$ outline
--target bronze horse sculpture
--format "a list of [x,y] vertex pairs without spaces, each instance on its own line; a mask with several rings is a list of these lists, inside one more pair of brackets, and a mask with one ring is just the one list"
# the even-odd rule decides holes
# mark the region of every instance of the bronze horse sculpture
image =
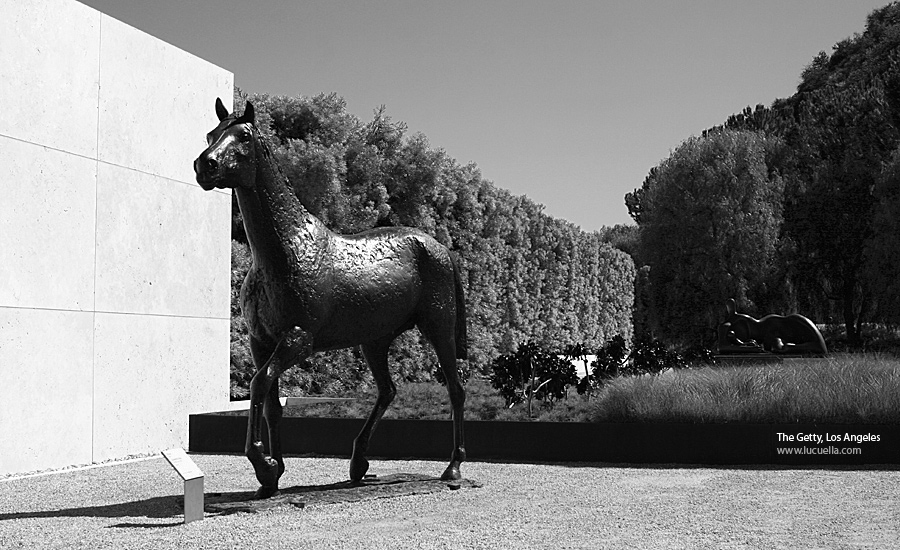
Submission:
[[[388,349],[394,338],[416,326],[433,346],[445,378],[453,413],[453,450],[442,480],[460,480],[460,463],[464,461],[463,412],[465,392],[458,375],[456,360],[467,356],[464,294],[457,262],[448,249],[418,229],[398,227],[379,228],[348,236],[335,234],[301,204],[255,124],[255,109],[248,100],[243,115],[229,114],[219,98],[214,106],[220,122],[207,136],[208,146],[193,163],[197,181],[204,190],[232,188],[237,198],[251,251],[252,263],[241,290],[241,308],[249,328],[251,353],[257,371],[250,384],[250,404],[245,452],[261,485],[256,496],[263,499],[276,493],[284,469],[278,424],[282,414],[277,379],[287,368],[304,363],[313,352],[359,346],[379,391],[374,407],[354,441],[349,471],[351,481],[359,482],[370,467],[365,457],[373,430],[397,392],[388,369]],[[265,455],[262,437],[262,417],[268,423],[270,456]]]
[[796,314],[785,316],[770,314],[758,320],[736,311],[735,299],[728,299],[726,303],[727,319],[718,327],[718,348],[720,353],[751,353],[756,352],[827,354],[827,348],[821,333],[813,322],[802,315]]

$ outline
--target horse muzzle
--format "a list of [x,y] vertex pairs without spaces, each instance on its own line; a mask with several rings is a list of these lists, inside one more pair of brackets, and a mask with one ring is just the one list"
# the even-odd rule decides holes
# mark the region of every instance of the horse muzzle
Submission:
[[221,179],[221,175],[218,162],[206,156],[201,156],[195,160],[193,165],[196,176],[197,183],[205,190],[211,190],[219,186]]

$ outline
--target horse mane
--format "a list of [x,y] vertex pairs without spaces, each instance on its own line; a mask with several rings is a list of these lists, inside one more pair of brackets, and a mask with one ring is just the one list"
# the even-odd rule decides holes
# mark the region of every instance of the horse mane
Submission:
[[[253,128],[262,158],[267,162],[272,169],[275,177],[286,183],[293,193],[296,194],[290,181],[287,177],[282,169],[281,165],[276,159],[269,141],[255,121],[245,121],[239,120],[244,116],[238,117],[234,112],[229,117],[233,119],[229,126],[239,123],[248,123]],[[301,207],[306,210],[305,206],[301,203]]]

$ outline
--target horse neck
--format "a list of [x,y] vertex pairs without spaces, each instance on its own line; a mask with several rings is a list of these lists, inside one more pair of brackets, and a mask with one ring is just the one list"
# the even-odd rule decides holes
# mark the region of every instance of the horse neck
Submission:
[[320,234],[328,232],[324,225],[303,207],[286,178],[275,166],[273,161],[267,153],[258,157],[255,182],[252,188],[237,186],[235,191],[254,262],[261,268],[278,272],[289,272],[291,265],[291,258],[296,255],[298,244],[316,243]]

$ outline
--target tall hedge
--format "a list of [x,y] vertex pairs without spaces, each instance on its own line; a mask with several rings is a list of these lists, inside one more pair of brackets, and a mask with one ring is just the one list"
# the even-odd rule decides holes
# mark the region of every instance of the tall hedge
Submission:
[[[483,178],[475,164],[461,165],[442,150],[431,146],[424,134],[407,135],[405,125],[392,120],[380,108],[367,123],[347,112],[343,99],[333,93],[309,97],[249,96],[257,111],[257,122],[304,205],[335,232],[350,233],[380,226],[414,226],[426,231],[459,256],[466,291],[470,361],[461,366],[470,371],[485,373],[495,356],[513,351],[518,343],[530,340],[555,350],[577,342],[596,348],[617,333],[630,340],[635,269],[629,255],[611,247],[598,234],[585,232],[568,222],[544,214],[542,205],[497,187]],[[294,369],[286,375],[285,385],[299,392],[338,393],[367,379],[366,368],[355,349],[315,355],[308,370]],[[392,348],[391,369],[398,381],[429,379],[437,362],[433,352],[415,330],[400,337]],[[237,317],[232,322],[232,372],[234,394],[241,395],[253,370],[246,352],[246,328]],[[233,225],[233,285],[239,285],[248,264],[246,241],[239,213],[235,205]],[[248,96],[236,89],[234,105],[240,112]],[[233,303],[233,315],[238,315],[239,307]]]

